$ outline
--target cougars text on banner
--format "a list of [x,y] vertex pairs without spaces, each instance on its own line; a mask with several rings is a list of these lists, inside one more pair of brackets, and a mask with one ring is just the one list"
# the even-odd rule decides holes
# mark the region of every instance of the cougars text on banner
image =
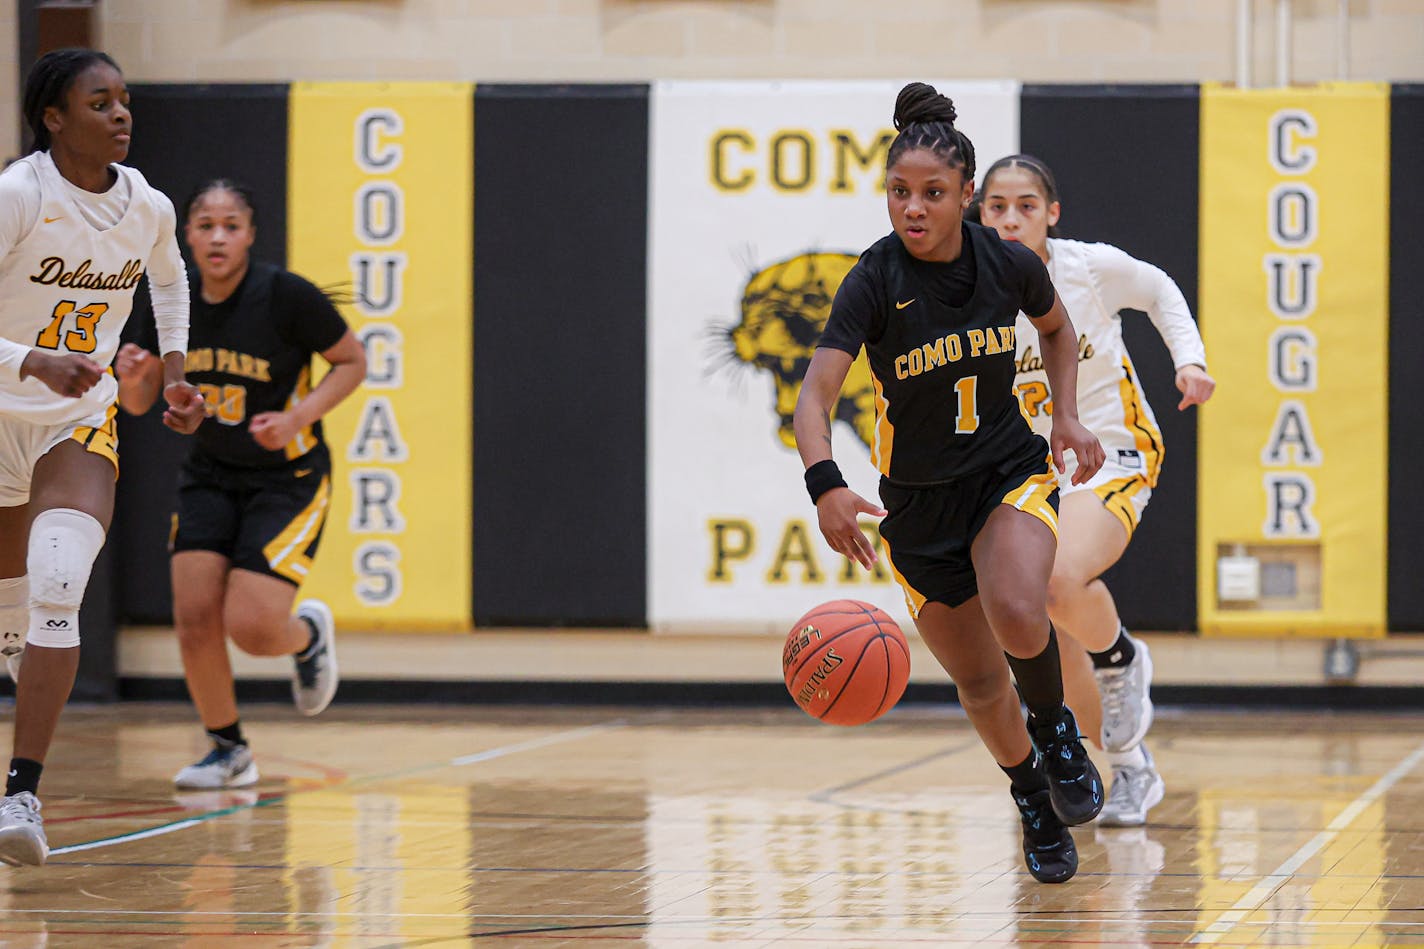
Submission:
[[[804,490],[790,422],[800,382],[839,283],[862,250],[890,231],[884,195],[884,162],[894,131],[890,122],[899,82],[669,82],[654,85],[652,106],[649,295],[649,619],[654,628],[758,632],[783,631],[810,606],[827,599],[850,597],[873,601],[908,625],[908,612],[882,558],[872,575],[830,550],[819,534],[815,511]],[[1017,149],[1019,84],[1011,82],[935,82],[959,109],[958,125],[973,141],[982,166]],[[862,353],[848,379],[833,425],[834,453],[851,487],[868,499],[878,498],[876,475],[868,457],[874,417],[872,382]]]
[[1200,313],[1219,389],[1201,415],[1199,599],[1202,632],[1231,635],[1379,636],[1385,631],[1389,174],[1389,96],[1383,85],[1346,84],[1307,89],[1240,91],[1208,86],[1202,96]]
[[289,267],[319,285],[350,288],[343,314],[368,350],[366,382],[326,419],[334,465],[333,501],[320,550],[304,591],[328,600],[339,622],[369,629],[467,629],[470,615],[470,361],[471,343],[472,85],[447,83],[339,84],[299,83],[292,86],[290,111]]

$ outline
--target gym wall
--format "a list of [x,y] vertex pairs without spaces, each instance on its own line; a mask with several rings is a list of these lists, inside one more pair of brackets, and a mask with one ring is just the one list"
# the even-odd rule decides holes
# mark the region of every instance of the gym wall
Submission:
[[[388,325],[399,331],[404,354],[439,354],[397,395],[369,387],[328,430],[340,472],[320,568],[346,628],[468,629],[472,626],[649,626],[671,630],[777,631],[814,601],[854,594],[904,613],[889,576],[855,574],[823,546],[777,411],[793,395],[805,355],[788,346],[787,320],[814,318],[855,254],[888,230],[877,182],[896,82],[669,82],[654,84],[351,85],[294,110],[300,87],[138,85],[134,103],[151,134],[136,136],[132,162],[175,199],[211,174],[241,175],[259,188],[259,256],[290,264],[320,284],[353,279],[349,261],[361,250],[360,201],[344,197],[298,242],[286,224],[304,198],[288,186],[304,124],[325,130],[331,177],[351,176],[364,141],[373,154],[439,152],[427,175],[398,180],[404,230],[381,250],[403,255],[406,274],[449,270],[453,246],[466,275],[383,320],[345,309],[354,326]],[[1107,241],[1164,268],[1197,308],[1201,249],[1221,237],[1200,224],[1204,92],[1197,86],[1069,86],[944,80],[978,149],[981,167],[1019,147],[1043,157],[1059,176],[1067,237]],[[1388,420],[1388,461],[1375,486],[1388,500],[1388,531],[1332,520],[1318,539],[1327,559],[1366,532],[1391,556],[1371,632],[1424,629],[1424,597],[1413,583],[1420,501],[1403,476],[1419,453],[1417,326],[1424,260],[1401,236],[1421,204],[1415,182],[1397,174],[1388,181],[1389,223],[1388,291],[1362,358],[1383,365],[1377,341],[1390,334],[1390,371],[1369,381]],[[1179,413],[1168,355],[1144,316],[1125,314],[1125,332],[1167,444],[1166,468],[1138,537],[1110,578],[1129,626],[1160,631],[1202,627],[1201,589],[1215,590],[1215,568],[1202,570],[1197,536],[1215,496],[1201,494],[1199,411]],[[114,536],[118,611],[121,622],[166,622],[169,607],[164,553],[178,443],[151,417],[123,422],[124,475]],[[358,467],[364,405],[384,394],[399,425],[433,425],[450,436],[389,463],[402,473],[396,520],[363,518],[349,473]],[[1344,159],[1410,169],[1424,157],[1424,86],[1355,86],[1389,117],[1372,140],[1330,145]],[[353,591],[374,581],[354,552],[373,542],[393,545],[400,577],[444,576],[432,593],[402,579],[397,596],[369,603]],[[853,396],[836,428],[837,454],[865,492],[874,487]],[[1269,370],[1264,339],[1259,354],[1219,380],[1223,393],[1256,385]],[[1374,402],[1311,404],[1311,412],[1337,413],[1316,432],[1343,430]],[[1249,466],[1229,470],[1260,497],[1261,433],[1249,435]],[[427,132],[410,110],[435,87],[448,100]],[[1212,365],[1215,326],[1234,318],[1231,309],[1200,315]],[[1323,635],[1295,615],[1264,634]],[[1361,314],[1324,307],[1312,325],[1361,319]],[[1321,361],[1334,377],[1350,372],[1349,354]],[[296,264],[308,245],[325,240],[334,252]],[[1265,204],[1241,211],[1243,227],[1267,220]],[[1332,434],[1325,457],[1348,456],[1352,446]],[[1248,289],[1239,306],[1264,308],[1264,295]],[[1339,184],[1318,184],[1323,199],[1339,202]],[[401,119],[363,126],[372,114]]]

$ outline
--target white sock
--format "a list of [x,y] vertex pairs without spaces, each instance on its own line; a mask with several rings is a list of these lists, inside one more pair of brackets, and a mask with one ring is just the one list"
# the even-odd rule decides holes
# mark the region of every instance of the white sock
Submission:
[[1118,753],[1108,752],[1107,757],[1112,767],[1117,768],[1146,768],[1148,761],[1143,745],[1139,744],[1133,748],[1125,752]]

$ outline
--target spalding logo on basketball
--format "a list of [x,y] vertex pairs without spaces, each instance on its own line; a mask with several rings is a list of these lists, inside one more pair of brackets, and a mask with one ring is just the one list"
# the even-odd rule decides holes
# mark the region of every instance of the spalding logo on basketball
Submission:
[[790,630],[783,651],[783,676],[790,695],[805,712],[826,723],[846,726],[864,724],[878,718],[897,703],[907,686],[910,666],[907,641],[897,624],[879,608],[867,602],[844,599],[818,605],[799,619]]

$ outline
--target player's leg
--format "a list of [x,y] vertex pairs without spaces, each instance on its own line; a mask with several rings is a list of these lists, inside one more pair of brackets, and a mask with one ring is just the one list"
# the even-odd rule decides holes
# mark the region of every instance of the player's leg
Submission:
[[1091,655],[1102,705],[1102,747],[1111,752],[1125,752],[1135,747],[1149,730],[1153,712],[1150,694],[1152,663],[1146,644],[1131,637],[1121,623],[1113,597],[1100,576],[1123,555],[1150,492],[1139,475],[1104,482],[1090,490],[1069,491],[1060,503],[1061,543],[1050,584],[1049,610],[1056,627],[1076,639]]
[[33,468],[39,452],[45,447],[46,433],[18,420],[0,418],[0,652],[4,657],[12,679],[18,682],[18,672],[29,627],[27,559],[31,512],[28,505]]
[[1117,638],[1119,619],[1114,599],[1099,577],[1121,557],[1127,546],[1129,535],[1118,518],[1106,509],[1096,492],[1080,490],[1063,493],[1059,508],[1060,540],[1048,589],[1048,608],[1056,629],[1071,636],[1090,652],[1102,652],[1111,648]]
[[[972,553],[982,607],[998,643],[1006,655],[1029,713],[1028,727],[1036,748],[1042,753],[1056,812],[1070,826],[1092,820],[1102,808],[1104,790],[1097,772],[1082,745],[1076,722],[1064,702],[1062,669],[1056,639],[1047,614],[1047,587],[1056,548],[1052,507],[1048,503],[1051,487],[1023,484],[1030,496],[1020,509],[1007,503],[997,504],[974,539]],[[1035,493],[1044,495],[1042,503],[1032,499]]]
[[287,468],[252,474],[262,484],[244,508],[229,583],[224,625],[233,643],[251,655],[293,657],[293,700],[301,714],[313,716],[326,709],[334,696],[339,680],[334,641],[334,621],[327,605],[311,598],[300,603],[293,614],[292,607],[298,587],[306,578],[319,545],[329,504],[329,463],[324,452],[312,452]]
[[[29,625],[27,559],[28,536],[30,516],[28,505],[21,497],[19,502],[0,507],[0,655],[4,656],[12,677],[18,682],[18,669]],[[0,496],[0,503],[13,502],[17,498]]]
[[1101,749],[1102,710],[1094,668],[1088,652],[1071,637],[1063,636],[1058,639],[1066,704],[1073,711],[1082,735]]
[[[170,562],[174,599],[174,618],[187,687],[213,748],[206,756],[175,774],[174,783],[182,788],[227,788],[248,786],[256,782],[259,776],[241,729],[233,676],[223,625],[223,606],[231,564],[226,556],[213,550],[189,549],[175,552]],[[180,502],[179,524],[185,523],[184,507],[191,516],[194,491],[188,485]],[[225,498],[209,498],[209,502],[225,503]]]
[[1100,578],[1123,554],[1150,494],[1139,475],[1108,480],[1087,490],[1070,491],[1060,502],[1061,543],[1050,584],[1049,610],[1056,624],[1088,649],[1095,680],[1090,685],[1081,674],[1065,675],[1070,703],[1076,709],[1100,709],[1101,746],[1107,750],[1114,778],[1099,822],[1109,825],[1136,826],[1145,822],[1147,811],[1162,799],[1165,785],[1142,741],[1152,722],[1153,710],[1150,694],[1152,667],[1147,644],[1132,638],[1122,626],[1111,593]]
[[1054,812],[1039,756],[1025,733],[1019,698],[1007,663],[976,597],[955,608],[939,602],[924,603],[915,621],[923,640],[955,684],[960,702],[984,744],[1011,780],[1011,792],[1021,816],[1025,860],[1031,874],[1042,883],[1066,882],[1077,871],[1078,857],[1071,834]]
[[16,700],[13,747],[4,803],[0,805],[0,860],[14,864],[41,864],[48,855],[36,794],[43,765],[76,676],[79,654],[79,611],[94,560],[102,546],[112,516],[116,468],[113,452],[101,453],[68,436],[45,453],[34,466],[29,508],[33,513],[27,546],[26,570],[30,580],[29,605],[30,623]]

